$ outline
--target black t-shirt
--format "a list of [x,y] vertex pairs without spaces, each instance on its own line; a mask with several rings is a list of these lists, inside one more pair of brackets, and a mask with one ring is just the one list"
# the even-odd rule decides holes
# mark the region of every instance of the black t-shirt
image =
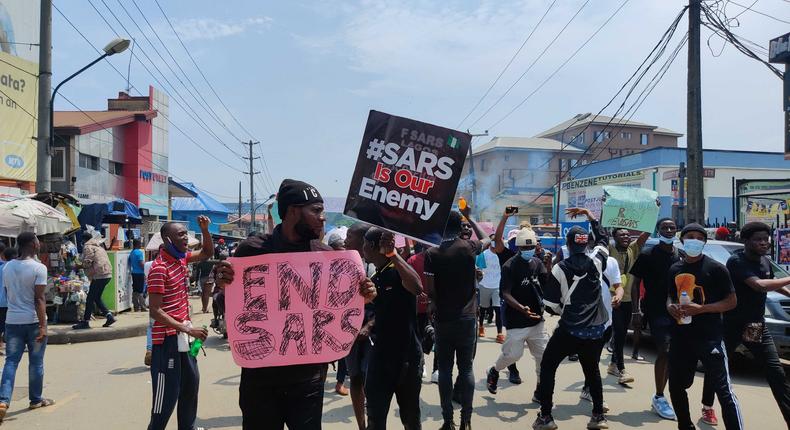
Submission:
[[[694,303],[701,304],[714,303],[722,300],[735,291],[726,266],[705,255],[699,261],[692,263],[680,261],[672,265],[669,270],[667,287],[672,303],[678,303],[678,298],[684,290]],[[722,315],[717,313],[703,313],[692,317],[691,323],[683,325],[675,324],[675,334],[683,337],[690,336],[694,339],[713,341],[722,341],[723,333]]]
[[728,326],[732,325],[736,329],[741,329],[747,323],[764,321],[765,305],[767,293],[755,291],[745,283],[746,279],[753,277],[761,279],[771,279],[775,276],[768,256],[762,256],[757,260],[752,260],[746,256],[744,250],[738,250],[731,255],[726,265],[736,292],[738,301],[737,307],[724,315]]
[[504,267],[505,263],[510,260],[513,256],[517,255],[517,253],[511,250],[506,246],[501,252],[496,254],[499,260],[500,267]]
[[405,289],[402,284],[402,280],[398,272],[392,265],[388,266],[375,274],[372,278],[377,290],[377,295],[374,301],[376,319],[373,329],[375,340],[373,348],[374,354],[387,359],[402,360],[420,356],[420,349],[416,327],[416,296]]
[[[517,302],[530,308],[532,312],[543,315],[543,287],[547,280],[548,273],[545,266],[538,258],[534,257],[527,261],[523,259],[520,255],[516,255],[506,262],[502,268],[500,284],[500,291],[503,295],[509,292]],[[506,329],[524,328],[534,326],[544,320],[537,320],[529,318],[518,310],[505,303]]]
[[[322,251],[332,251],[331,247],[324,245],[320,240],[305,241],[297,243],[288,243],[282,234],[282,227],[278,225],[271,234],[257,234],[249,237],[240,243],[234,255],[236,257],[243,257],[275,253]],[[264,368],[242,368],[241,377],[253,379],[255,385],[279,386],[316,379],[326,374],[327,363],[279,366]],[[235,276],[242,276],[238,272]]]
[[481,245],[479,241],[458,238],[451,241],[445,241],[440,246],[431,248],[425,252],[424,272],[428,276],[433,276],[435,292],[436,317],[438,322],[452,321],[462,317],[476,317],[477,306],[476,287],[476,273],[475,258],[481,251]]
[[634,263],[629,273],[644,280],[645,293],[644,304],[644,311],[647,316],[652,319],[663,317],[670,318],[666,309],[667,287],[667,274],[670,267],[679,260],[678,254],[677,250],[673,248],[672,252],[665,251],[659,244],[649,249],[642,252]]

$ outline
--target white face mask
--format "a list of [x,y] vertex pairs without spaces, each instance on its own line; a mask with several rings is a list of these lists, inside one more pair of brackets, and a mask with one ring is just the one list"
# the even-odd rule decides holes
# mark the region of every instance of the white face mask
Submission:
[[705,245],[705,241],[694,239],[686,239],[683,243],[683,248],[687,256],[692,257],[696,257],[702,254]]
[[658,238],[660,242],[667,244],[673,244],[674,242],[674,238],[668,238],[663,236],[659,236]]

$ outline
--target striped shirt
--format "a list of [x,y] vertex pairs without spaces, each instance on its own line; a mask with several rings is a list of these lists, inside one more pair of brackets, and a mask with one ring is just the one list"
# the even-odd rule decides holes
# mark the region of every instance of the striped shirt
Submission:
[[[149,294],[162,294],[162,300],[161,309],[175,320],[180,322],[189,319],[189,309],[187,287],[189,278],[186,261],[189,257],[189,252],[184,259],[179,260],[169,255],[163,248],[159,255],[153,263],[147,278]],[[166,336],[177,335],[177,331],[173,328],[167,326],[155,320],[152,331],[152,339],[154,344],[162,344]]]

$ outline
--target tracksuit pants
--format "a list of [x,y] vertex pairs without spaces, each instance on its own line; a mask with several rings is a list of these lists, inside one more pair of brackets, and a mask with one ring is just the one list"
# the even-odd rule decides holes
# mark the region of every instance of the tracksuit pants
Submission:
[[186,352],[178,352],[177,335],[166,336],[162,344],[154,344],[152,350],[152,362],[150,370],[152,379],[153,397],[151,416],[148,430],[165,430],[173,410],[177,407],[178,430],[192,430],[195,426],[198,402],[199,376],[197,361]]
[[705,368],[705,377],[717,395],[722,411],[724,424],[727,430],[739,430],[744,428],[739,403],[732,389],[729,373],[726,349],[723,341],[705,341],[697,339],[691,339],[687,336],[673,336],[670,341],[669,362],[669,388],[671,400],[677,417],[678,429],[683,430],[690,430],[695,428],[690,415],[687,390],[693,383],[698,361],[702,362]]

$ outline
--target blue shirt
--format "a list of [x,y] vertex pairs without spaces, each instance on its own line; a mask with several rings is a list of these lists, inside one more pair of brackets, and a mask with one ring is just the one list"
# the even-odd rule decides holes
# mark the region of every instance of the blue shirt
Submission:
[[47,285],[47,270],[44,265],[32,259],[28,258],[23,260],[17,259],[7,262],[3,267],[3,282],[6,289],[8,301],[6,324],[31,324],[39,322],[35,305],[35,286],[40,285]]
[[132,274],[144,274],[144,270],[143,266],[144,260],[144,255],[142,249],[135,249],[131,251],[128,257],[128,263],[130,270]]
[[0,307],[6,307],[7,309],[8,305],[7,296],[5,287],[3,283],[3,272],[2,268],[5,263],[4,261],[0,261]]

